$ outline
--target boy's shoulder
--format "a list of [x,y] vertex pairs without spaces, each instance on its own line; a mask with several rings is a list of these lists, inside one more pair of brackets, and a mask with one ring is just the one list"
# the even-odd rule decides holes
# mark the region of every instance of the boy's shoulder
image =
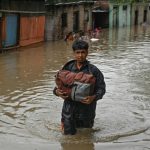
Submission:
[[99,68],[95,65],[90,63],[89,66],[91,71],[94,76],[101,76],[102,75],[103,77],[103,74]]
[[68,70],[70,68],[75,64],[75,60],[71,60],[69,61],[65,64],[64,65],[62,69],[64,70]]
[[97,66],[91,63],[89,63],[89,65],[90,69],[95,70],[99,70]]

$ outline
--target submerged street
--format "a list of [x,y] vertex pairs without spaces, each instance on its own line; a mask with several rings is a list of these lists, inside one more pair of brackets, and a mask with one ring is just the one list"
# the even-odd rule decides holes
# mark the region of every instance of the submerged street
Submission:
[[74,150],[96,150],[101,149],[106,150],[110,149],[115,150],[139,150],[143,149],[146,150],[150,149],[150,66],[150,26],[145,27],[140,26],[132,28],[124,28],[109,30],[103,30],[100,34],[100,40],[95,42],[90,42],[90,49],[88,59],[102,71],[105,77],[106,87],[106,93],[103,99],[99,101],[97,106],[95,124],[93,130],[79,130],[76,136],[65,136],[61,134],[60,127],[60,123],[61,111],[63,100],[53,95],[53,89],[55,85],[54,81],[54,77],[56,73],[66,61],[72,59],[72,54],[71,43],[67,44],[63,41],[41,43],[36,45],[19,49],[15,51],[7,51],[0,54],[0,147],[3,147],[3,150],[23,150],[27,149],[34,150],[49,150],[53,149],[70,150],[70,146]]

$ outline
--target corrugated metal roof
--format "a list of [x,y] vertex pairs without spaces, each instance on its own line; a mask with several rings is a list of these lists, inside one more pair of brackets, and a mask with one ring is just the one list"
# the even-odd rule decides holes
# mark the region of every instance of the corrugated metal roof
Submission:
[[8,10],[0,9],[0,12],[4,12],[13,13],[25,13],[32,14],[30,13],[35,14],[43,14],[47,12],[45,11],[26,11],[12,10]]

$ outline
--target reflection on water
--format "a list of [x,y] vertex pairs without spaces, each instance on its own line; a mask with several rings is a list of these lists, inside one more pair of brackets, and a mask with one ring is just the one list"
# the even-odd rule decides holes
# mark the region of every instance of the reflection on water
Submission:
[[61,145],[63,150],[71,150],[69,149],[74,150],[94,150],[94,144],[83,144],[85,145],[81,144],[68,144],[62,143]]
[[[114,142],[115,143],[135,143],[135,140],[140,146],[142,142],[150,141],[150,93],[149,95],[150,87],[150,49],[149,45],[150,41],[150,26],[147,29],[140,27],[134,28],[124,28],[117,30],[105,30],[101,33],[99,42],[90,43],[89,60],[102,70],[104,74],[107,87],[107,92],[103,99],[98,102],[97,111],[94,128],[91,130],[79,130],[76,136],[63,136],[60,129],[60,123],[61,109],[63,101],[53,95],[52,91],[54,87],[54,76],[57,70],[61,68],[66,61],[72,59],[71,43],[67,46],[64,41],[60,41],[51,43],[45,43],[30,47],[23,48],[17,51],[7,52],[0,54],[0,137],[8,140],[13,139],[20,142],[28,141],[42,143],[46,141],[53,143],[60,143],[63,150],[76,149],[96,150],[94,143]],[[147,147],[150,148],[149,144]]]

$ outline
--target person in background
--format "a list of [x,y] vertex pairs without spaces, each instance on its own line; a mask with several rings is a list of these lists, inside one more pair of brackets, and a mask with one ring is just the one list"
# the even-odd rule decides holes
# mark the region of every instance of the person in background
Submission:
[[61,97],[64,101],[62,110],[62,114],[61,121],[63,132],[66,135],[72,135],[76,134],[77,130],[77,128],[92,128],[94,124],[94,119],[96,115],[96,107],[98,100],[103,98],[103,96],[105,93],[106,87],[103,74],[102,73],[96,66],[90,63],[87,59],[89,46],[88,43],[82,40],[75,40],[72,46],[74,58],[75,59],[68,62],[64,65],[62,69],[67,70],[78,73],[79,72],[90,73],[88,72],[92,73],[96,80],[93,94],[84,98],[82,101],[74,101],[64,93],[56,87],[54,88],[53,93],[57,96]]
[[74,39],[73,34],[74,33],[70,32],[65,36],[64,40],[66,43],[67,45],[69,41],[73,41]]

